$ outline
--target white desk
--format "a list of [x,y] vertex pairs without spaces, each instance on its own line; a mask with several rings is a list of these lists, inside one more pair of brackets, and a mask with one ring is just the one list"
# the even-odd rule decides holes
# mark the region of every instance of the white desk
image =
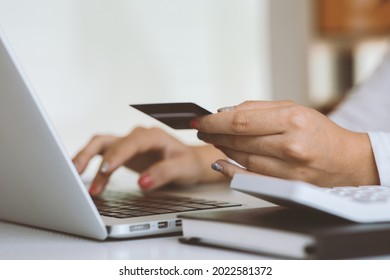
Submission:
[[132,240],[109,241],[96,241],[44,230],[4,222],[0,222],[0,259],[105,259],[135,259],[140,260],[157,259],[182,259],[186,260],[195,259],[258,259],[262,256],[230,251],[182,244],[178,242],[178,236],[148,238]]
[[[3,222],[0,222],[0,260],[10,260],[33,259],[39,260],[48,259],[63,260],[73,259],[80,260],[84,259],[93,260],[107,260],[111,259],[116,260],[177,260],[245,260],[270,259],[270,257],[240,252],[181,244],[178,240],[179,236],[159,237],[130,240],[120,240],[96,241],[30,227]],[[372,257],[364,259],[390,259],[390,255],[385,256]]]
[[[170,236],[135,239],[96,241],[92,240],[46,230],[20,225],[0,221],[0,259],[136,259],[140,260],[157,259],[246,259],[259,259],[261,256],[225,250],[194,246],[179,243],[178,238],[181,236]],[[251,205],[256,206],[266,206],[270,204],[253,197],[249,197],[244,194],[240,194],[246,197],[245,201]],[[202,190],[202,187],[207,188],[211,187],[206,185],[185,189],[185,193],[195,193]],[[122,188],[114,187],[111,185],[112,189],[120,190]]]
[[[74,259],[79,260],[83,259],[94,260],[175,260],[246,260],[269,259],[271,257],[227,250],[182,244],[178,242],[179,235],[173,236],[167,236],[151,237],[139,239],[131,239],[98,241],[60,233],[26,226],[0,221],[0,260],[9,260],[34,259],[41,260],[52,259],[59,260],[63,259],[70,260]],[[244,200],[251,205],[256,206],[271,206],[266,202],[243,194],[242,195],[248,197]],[[189,188],[185,189],[186,194],[203,190],[201,185],[195,188]],[[390,259],[390,255],[371,258],[375,259]],[[114,187],[112,189],[120,190],[126,188]]]

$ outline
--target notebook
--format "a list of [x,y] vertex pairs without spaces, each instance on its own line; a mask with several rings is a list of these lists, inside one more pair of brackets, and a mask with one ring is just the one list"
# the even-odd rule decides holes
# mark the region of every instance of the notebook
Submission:
[[390,222],[380,223],[356,223],[321,212],[275,206],[255,209],[248,209],[231,212],[223,211],[211,213],[184,214],[180,216],[183,221],[183,236],[179,241],[195,245],[204,245],[244,251],[265,255],[275,256],[279,258],[298,259],[333,259],[356,258],[378,255],[390,254]]
[[344,218],[352,221],[364,223],[383,222],[390,222],[390,187],[373,185],[374,186],[346,186],[330,188],[324,188],[300,181],[294,180],[286,180],[267,176],[246,174],[236,174],[231,183],[231,188],[236,189],[279,205],[310,208]]
[[225,208],[236,209],[243,207],[257,207],[265,204],[261,201],[222,186],[206,186],[202,188],[189,188],[186,192],[175,190],[158,191],[148,194],[139,192],[135,193],[117,194],[107,193],[96,200],[102,214],[101,216],[89,195],[70,159],[64,149],[33,89],[5,38],[4,34],[0,30],[0,219],[12,222],[64,232],[96,239],[138,237],[176,232],[181,232],[181,223],[176,214],[191,211],[218,211]]

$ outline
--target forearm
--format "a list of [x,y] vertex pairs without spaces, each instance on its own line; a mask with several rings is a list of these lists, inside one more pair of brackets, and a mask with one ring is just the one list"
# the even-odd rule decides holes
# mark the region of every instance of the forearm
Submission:
[[347,131],[348,136],[344,137],[345,142],[341,146],[343,151],[338,152],[341,156],[339,160],[341,164],[341,168],[340,172],[344,173],[345,182],[341,185],[350,185],[354,186],[369,185],[378,185],[380,182],[376,163],[373,151],[368,134],[366,133],[359,133]]

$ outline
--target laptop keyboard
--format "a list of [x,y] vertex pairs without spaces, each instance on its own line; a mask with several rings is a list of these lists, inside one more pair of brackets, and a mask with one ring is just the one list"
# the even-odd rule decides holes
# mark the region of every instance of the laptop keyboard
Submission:
[[151,193],[145,194],[138,192],[133,192],[129,193],[125,192],[120,192],[106,191],[103,195],[93,198],[95,204],[100,214],[106,216],[123,219],[124,218],[129,218],[145,216],[171,213],[195,211],[240,206],[241,204],[222,201],[209,200],[175,196],[169,196],[162,194]]

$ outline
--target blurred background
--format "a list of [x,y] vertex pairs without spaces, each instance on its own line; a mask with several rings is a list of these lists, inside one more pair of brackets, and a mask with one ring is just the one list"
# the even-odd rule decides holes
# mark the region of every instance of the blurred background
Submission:
[[[70,155],[74,154],[94,133],[126,134],[136,125],[151,126],[160,124],[130,108],[127,104],[136,103],[167,102],[195,102],[212,111],[220,107],[237,104],[245,100],[268,100],[289,99],[326,112],[339,102],[352,87],[364,81],[375,69],[390,47],[390,0],[153,0],[33,0],[0,0],[0,26],[13,47],[16,54],[50,116]],[[163,127],[187,143],[198,143],[193,131],[176,131]]]

